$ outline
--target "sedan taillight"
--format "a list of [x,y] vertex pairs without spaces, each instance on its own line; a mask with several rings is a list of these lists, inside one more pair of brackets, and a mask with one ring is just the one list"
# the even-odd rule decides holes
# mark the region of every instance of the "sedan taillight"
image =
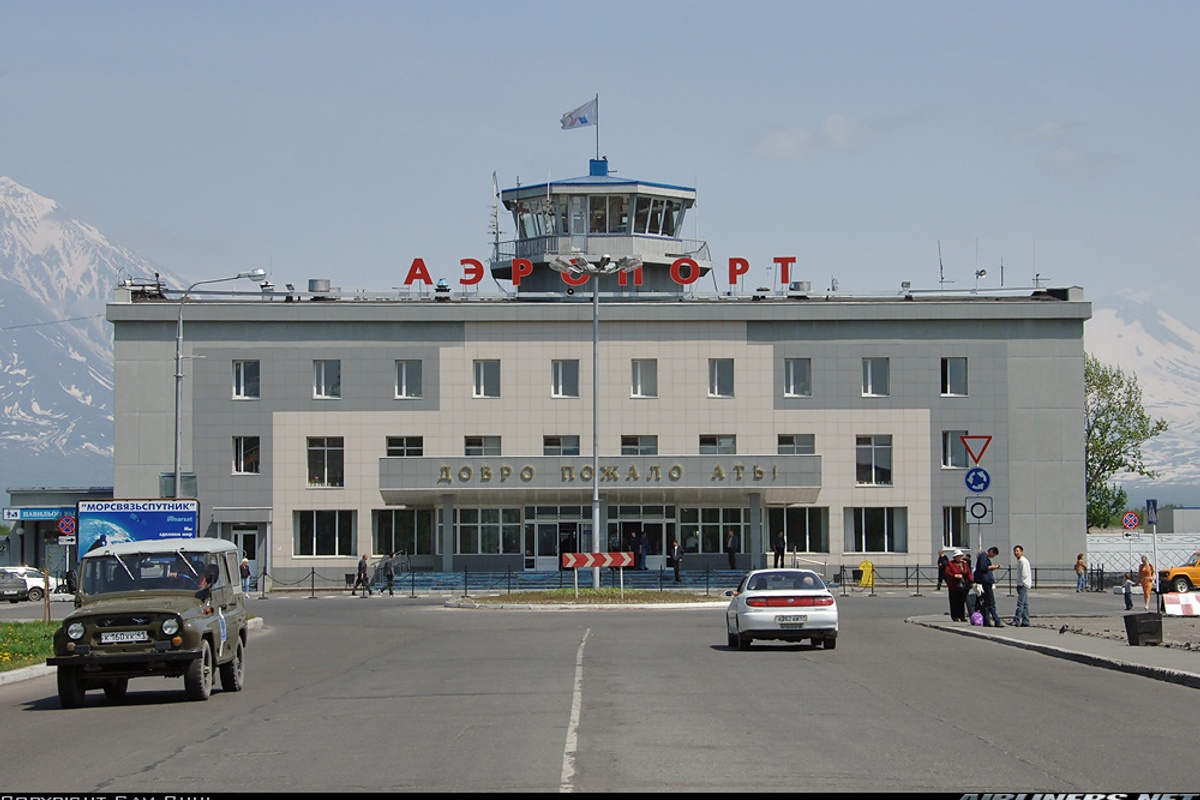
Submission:
[[752,607],[799,607],[832,606],[834,602],[833,596],[759,596],[751,597],[746,600],[746,605]]

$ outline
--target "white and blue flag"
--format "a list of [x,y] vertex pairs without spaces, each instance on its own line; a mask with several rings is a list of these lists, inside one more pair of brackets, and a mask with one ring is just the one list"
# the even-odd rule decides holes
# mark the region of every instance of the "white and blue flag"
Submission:
[[565,130],[597,124],[598,112],[598,97],[562,116],[561,121],[561,128]]

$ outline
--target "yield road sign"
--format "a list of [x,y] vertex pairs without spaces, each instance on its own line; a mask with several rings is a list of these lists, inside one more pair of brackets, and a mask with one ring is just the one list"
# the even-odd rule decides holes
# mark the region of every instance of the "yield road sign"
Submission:
[[1127,530],[1131,530],[1137,528],[1139,523],[1139,516],[1134,512],[1127,512],[1123,517],[1122,521],[1123,527]]
[[993,437],[989,435],[961,435],[960,438],[973,462],[978,465]]
[[965,474],[965,485],[968,490],[975,493],[981,493],[987,490],[990,485],[990,477],[985,469],[978,467],[973,467]]

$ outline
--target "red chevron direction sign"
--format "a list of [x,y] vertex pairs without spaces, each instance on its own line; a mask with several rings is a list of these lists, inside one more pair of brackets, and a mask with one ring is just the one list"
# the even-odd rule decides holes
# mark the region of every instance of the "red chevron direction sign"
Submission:
[[632,567],[634,563],[634,554],[630,552],[609,552],[605,553],[562,553],[563,569],[602,567]]

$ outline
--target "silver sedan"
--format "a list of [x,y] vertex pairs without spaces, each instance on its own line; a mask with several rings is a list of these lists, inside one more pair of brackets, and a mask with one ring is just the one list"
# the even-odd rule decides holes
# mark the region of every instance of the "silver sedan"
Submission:
[[728,645],[743,650],[748,649],[754,639],[796,642],[810,640],[814,645],[820,642],[826,650],[835,648],[839,629],[836,599],[816,572],[799,569],[765,569],[750,572],[744,577],[736,590],[725,593],[732,598],[726,610]]

